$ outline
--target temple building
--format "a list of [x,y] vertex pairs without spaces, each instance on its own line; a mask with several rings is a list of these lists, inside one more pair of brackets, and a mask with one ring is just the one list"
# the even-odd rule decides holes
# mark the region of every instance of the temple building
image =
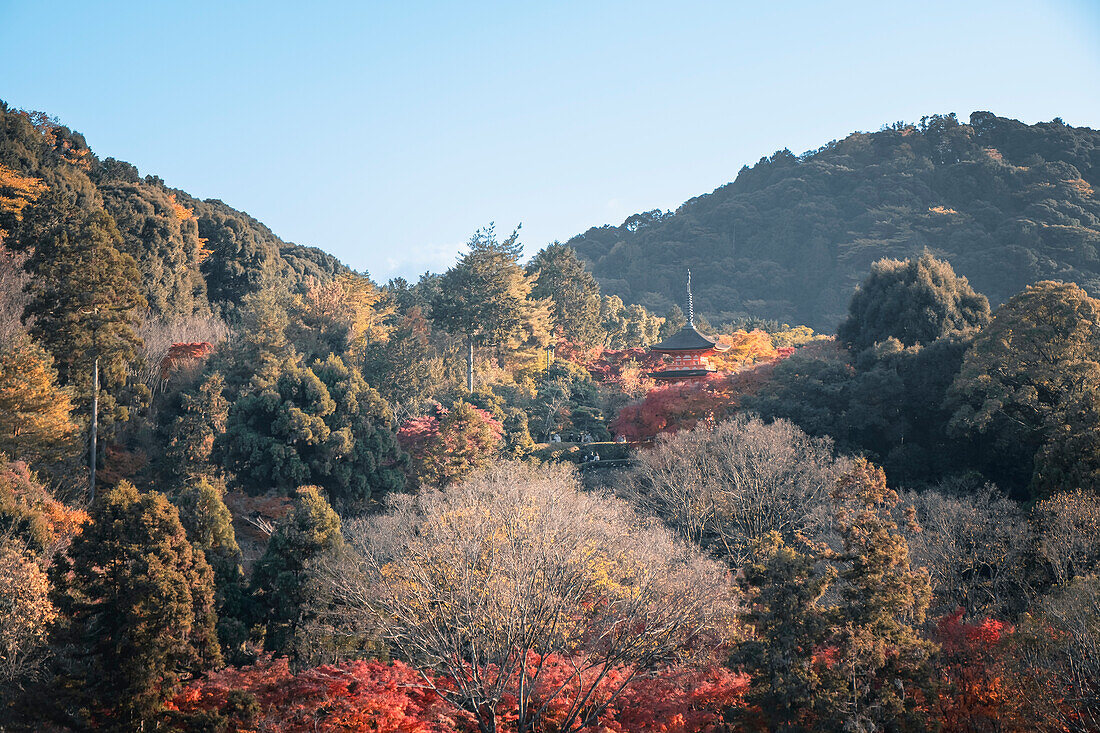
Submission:
[[651,352],[672,356],[672,362],[661,369],[650,373],[651,377],[661,382],[693,381],[715,372],[708,364],[707,357],[729,349],[730,345],[718,343],[716,339],[705,336],[697,331],[694,325],[694,317],[690,273],[689,269],[687,282],[688,308],[688,321],[686,326],[668,338],[650,347]]

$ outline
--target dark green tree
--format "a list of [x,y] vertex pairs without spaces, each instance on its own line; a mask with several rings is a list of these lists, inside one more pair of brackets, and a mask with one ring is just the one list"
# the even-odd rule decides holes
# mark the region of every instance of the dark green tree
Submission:
[[[1091,402],[1100,392],[1100,303],[1074,284],[1043,282],[1030,286],[999,309],[991,323],[976,338],[948,395],[954,411],[950,426],[955,434],[981,437],[986,467],[1000,484],[1018,491],[1030,484],[1032,493],[1038,495],[1056,488],[1054,476],[1092,477],[1098,468],[1096,450],[1081,450],[1076,456],[1053,444],[1076,440],[1075,435],[1096,430]],[[1044,451],[1044,467],[1036,464],[1035,456]],[[1067,466],[1067,460],[1083,464],[1077,467]],[[1064,430],[1067,425],[1076,426],[1068,435]]]
[[440,387],[444,378],[444,367],[440,358],[432,347],[431,338],[431,326],[422,314],[420,307],[414,305],[396,320],[396,325],[385,342],[375,341],[365,346],[363,352],[363,376],[370,384],[375,385],[384,398],[394,406],[413,407],[425,400]]
[[432,305],[432,317],[441,328],[465,339],[467,370],[467,389],[473,391],[474,348],[478,345],[502,346],[532,342],[542,345],[549,344],[550,318],[548,301],[531,298],[535,276],[527,274],[519,263],[523,247],[518,241],[518,229],[503,242],[498,241],[492,224],[487,229],[480,230],[469,240],[467,253],[442,277]]
[[949,263],[936,259],[926,252],[918,258],[903,261],[886,259],[873,263],[870,275],[863,282],[850,301],[848,318],[837,328],[838,339],[850,349],[857,352],[893,337],[906,347],[928,344],[946,335],[979,329],[989,321],[990,310],[987,298],[975,292],[965,277],[958,277]]
[[555,241],[544,248],[533,257],[527,266],[527,273],[538,275],[530,296],[537,299],[550,299],[554,325],[562,330],[567,339],[584,344],[594,344],[600,340],[600,289],[594,278],[572,248]]
[[214,372],[203,381],[196,390],[182,393],[180,397],[180,414],[170,425],[165,456],[169,469],[177,482],[182,483],[214,474],[215,467],[211,457],[215,437],[225,431],[229,404],[224,395],[225,381],[219,372]]
[[125,731],[138,730],[155,720],[165,701],[185,676],[221,665],[222,661],[215,631],[214,591],[211,568],[188,540],[175,507],[159,492],[141,493],[125,481],[92,505],[91,520],[70,546],[67,556],[59,556],[52,571],[55,600],[63,620],[57,631],[57,641],[66,645],[64,673],[89,723],[97,727]]
[[340,520],[316,487],[301,487],[295,493],[290,511],[278,524],[263,555],[257,563],[252,576],[251,591],[255,605],[255,622],[263,628],[264,649],[299,660],[313,659],[318,650],[314,646],[320,642],[315,625],[319,614],[327,604],[329,594],[319,576],[321,565],[341,550],[343,543]]
[[235,475],[237,483],[248,492],[261,493],[274,488],[288,494],[298,486],[308,484],[323,487],[333,504],[345,512],[358,512],[384,492],[401,490],[404,486],[403,466],[406,460],[392,432],[393,419],[388,405],[353,367],[346,366],[339,357],[333,355],[309,368],[290,365],[272,385],[240,397],[230,408],[226,432],[215,438],[215,452]]
[[30,322],[30,333],[53,354],[62,384],[74,385],[78,403],[87,404],[93,379],[93,362],[98,359],[101,390],[100,407],[102,413],[125,419],[126,412],[113,410],[122,386],[126,383],[127,367],[137,361],[141,343],[134,330],[146,302],[139,289],[140,275],[132,257],[120,251],[121,237],[110,216],[101,210],[50,234],[39,243],[25,265],[32,278],[28,288],[31,298],[23,317]]
[[753,561],[744,569],[743,585],[752,602],[743,618],[752,631],[751,637],[737,645],[730,662],[748,673],[751,681],[746,700],[748,707],[738,711],[747,721],[763,730],[789,732],[814,730],[816,724],[829,709],[830,703],[828,686],[822,678],[823,666],[813,659],[829,639],[831,628],[827,610],[819,603],[836,575],[834,568],[814,569],[821,558],[800,552],[784,544],[779,533],[772,531],[755,548]]

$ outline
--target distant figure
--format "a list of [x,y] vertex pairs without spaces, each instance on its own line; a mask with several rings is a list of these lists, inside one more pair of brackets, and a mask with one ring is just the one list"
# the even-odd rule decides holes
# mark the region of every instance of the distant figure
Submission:
[[550,440],[551,443],[560,443],[561,441],[561,435],[557,433],[555,433],[551,435]]
[[621,435],[620,435],[616,437],[615,442],[618,443],[625,443],[626,441],[625,437]]

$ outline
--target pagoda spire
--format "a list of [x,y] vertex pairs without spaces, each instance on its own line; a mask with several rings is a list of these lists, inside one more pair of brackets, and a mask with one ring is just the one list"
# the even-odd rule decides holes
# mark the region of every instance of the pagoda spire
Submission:
[[691,272],[689,268],[687,271],[687,293],[688,315],[688,326],[694,328],[694,321],[693,298],[691,288]]

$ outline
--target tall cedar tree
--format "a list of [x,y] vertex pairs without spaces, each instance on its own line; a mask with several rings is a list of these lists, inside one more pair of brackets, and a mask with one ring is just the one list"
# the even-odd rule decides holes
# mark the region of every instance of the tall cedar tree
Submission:
[[550,299],[554,324],[569,340],[587,345],[595,344],[601,335],[599,319],[601,301],[599,285],[571,247],[555,242],[542,249],[527,265],[528,273],[538,276],[530,295],[537,299]]
[[264,628],[264,649],[296,659],[309,658],[314,640],[310,634],[310,625],[329,593],[319,575],[321,564],[342,549],[343,541],[340,519],[315,487],[306,486],[296,490],[290,512],[280,521],[252,575],[251,587],[256,613],[255,622]]
[[121,237],[111,217],[100,209],[69,228],[52,233],[37,244],[25,266],[32,277],[27,289],[32,298],[23,315],[30,323],[30,333],[48,349],[56,360],[61,383],[75,385],[79,402],[90,401],[93,360],[99,359],[102,410],[109,415],[119,388],[125,384],[128,365],[136,361],[141,343],[134,330],[146,301],[139,288],[141,277],[132,257],[120,251]]
[[224,396],[225,380],[219,372],[214,372],[203,381],[196,390],[182,393],[180,399],[180,414],[173,422],[169,429],[168,442],[165,452],[168,468],[179,484],[204,476],[214,475],[215,467],[211,457],[215,437],[225,431],[228,414],[229,402]]
[[182,678],[223,664],[215,632],[213,573],[200,551],[188,541],[176,508],[159,492],[139,493],[129,482],[122,482],[92,506],[91,521],[72,543],[67,557],[59,555],[51,572],[57,605],[65,621],[57,628],[57,641],[67,644],[65,680],[90,725],[124,731],[137,730],[155,718]]
[[433,318],[446,331],[463,337],[465,341],[467,368],[467,389],[473,390],[474,349],[477,344],[499,346],[532,342],[542,345],[549,344],[549,302],[530,298],[536,277],[526,273],[519,263],[523,247],[518,241],[518,229],[502,242],[498,241],[491,224],[487,229],[478,230],[468,243],[469,251],[443,276],[432,306]]
[[54,463],[71,452],[77,428],[71,416],[72,408],[71,391],[57,385],[57,374],[52,358],[46,350],[23,334],[17,334],[11,342],[0,344],[0,453],[14,459],[24,460],[38,468],[47,463]]
[[873,264],[870,275],[864,280],[849,303],[849,316],[837,329],[838,339],[851,350],[857,352],[894,337],[906,347],[928,344],[946,335],[979,329],[990,320],[990,307],[986,297],[974,291],[965,277],[957,276],[949,263],[936,259],[926,251],[918,258],[901,261],[884,259]]
[[400,316],[385,342],[373,341],[363,347],[363,375],[371,385],[375,385],[384,398],[398,410],[399,405],[410,408],[427,399],[443,382],[443,365],[431,346],[431,325],[423,315],[421,307],[413,305]]
[[[911,568],[908,544],[891,515],[898,502],[897,494],[887,487],[883,470],[861,458],[856,460],[853,469],[839,479],[832,495],[837,504],[836,525],[843,542],[843,551],[836,559],[840,561],[840,599],[834,620],[836,656],[830,674],[835,695],[830,730],[924,730],[923,714],[918,708],[929,686],[931,672],[929,660],[936,647],[918,633],[931,599],[931,584],[927,572]],[[918,529],[910,513],[913,529]]]
[[827,708],[827,687],[823,682],[821,665],[815,657],[828,641],[830,622],[826,610],[818,604],[836,575],[835,569],[815,570],[818,558],[785,545],[778,532],[772,531],[761,539],[755,548],[753,561],[744,568],[743,585],[752,600],[744,619],[752,629],[752,636],[737,646],[730,661],[749,674],[750,684],[745,700],[749,707],[737,711],[755,729],[793,733],[812,730]]
[[346,366],[339,357],[332,355],[308,368],[292,366],[286,369],[273,385],[241,397],[230,408],[226,432],[216,438],[215,447],[227,467],[235,473],[238,484],[248,492],[261,493],[273,488],[288,494],[300,485],[318,485],[324,489],[334,505],[347,512],[360,511],[384,492],[401,490],[404,486],[403,464],[407,460],[398,446],[392,428],[393,419],[388,405],[374,389],[368,386],[354,367]]
[[1100,393],[1100,303],[1074,284],[1040,282],[1025,289],[1002,306],[968,351],[948,397],[955,409],[950,425],[957,435],[976,435],[986,438],[988,468],[1000,484],[1019,490],[1029,484],[1032,496],[1041,496],[1061,488],[1077,488],[1076,484],[1061,485],[1062,481],[1084,481],[1085,486],[1093,489],[1100,467],[1100,447],[1094,437],[1098,425],[1095,405]]

